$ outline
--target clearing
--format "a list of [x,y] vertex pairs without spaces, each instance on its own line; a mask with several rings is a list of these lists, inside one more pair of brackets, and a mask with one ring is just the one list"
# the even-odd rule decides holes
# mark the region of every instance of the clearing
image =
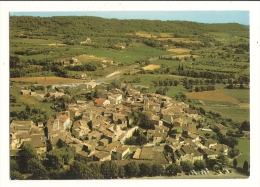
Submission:
[[240,101],[233,97],[232,97],[225,93],[219,90],[214,90],[212,91],[195,92],[188,93],[186,94],[187,98],[192,99],[204,100],[211,101],[217,101],[226,102],[235,103],[239,103]]
[[142,68],[145,70],[153,70],[161,67],[159,66],[161,65],[157,65],[151,64]]

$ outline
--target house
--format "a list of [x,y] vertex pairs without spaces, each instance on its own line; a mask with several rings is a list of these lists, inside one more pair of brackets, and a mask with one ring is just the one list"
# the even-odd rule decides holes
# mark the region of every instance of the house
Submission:
[[153,143],[158,144],[156,143],[161,143],[164,139],[165,141],[165,139],[167,135],[167,133],[162,131],[163,130],[155,130],[155,132],[153,136]]
[[212,124],[211,127],[213,129],[219,131],[222,135],[226,135],[227,131],[228,131],[227,127],[226,127],[219,123],[214,123],[216,124]]
[[139,148],[137,148],[133,156],[133,159],[139,159],[140,157],[140,155],[142,150]]
[[31,91],[31,89],[27,90],[22,90],[20,91],[21,95],[29,95]]
[[110,104],[110,101],[104,98],[99,98],[94,100],[94,105],[98,107],[100,107],[105,106]]
[[108,96],[108,100],[110,101],[110,104],[115,105],[117,105],[121,103],[122,99],[122,94],[116,94]]
[[96,161],[102,161],[111,160],[111,153],[104,151],[98,151],[100,152],[96,152],[93,156],[93,160]]
[[177,164],[180,164],[181,161],[191,161],[192,163],[196,160],[203,160],[203,154],[202,154],[197,150],[192,147],[193,146],[187,145],[182,146],[179,150],[178,148],[174,153],[174,159],[175,159]]
[[97,83],[96,85],[96,82],[91,81],[91,82],[86,83],[88,87],[88,89],[92,89],[96,87]]
[[83,136],[89,133],[90,131],[89,126],[88,126],[86,121],[82,120],[78,120],[74,122],[72,127],[71,129],[71,133],[75,138],[79,139]]
[[69,144],[69,148],[70,146],[74,151],[74,153],[76,153],[82,150],[83,146],[83,144],[77,144],[71,143],[73,144]]
[[84,73],[80,73],[82,74],[78,74],[74,77],[76,78],[81,79],[86,79],[87,75]]
[[179,142],[177,140],[169,136],[168,136],[165,141],[166,144],[173,145],[177,144]]
[[35,148],[37,153],[40,154],[41,154],[47,151],[47,147],[46,142],[44,135],[33,135],[32,134],[31,139],[30,141],[24,141],[22,145],[23,147],[23,145],[30,144]]
[[213,138],[209,138],[208,140],[207,138],[204,144],[206,147],[210,149],[211,147],[216,146],[218,142],[217,141],[212,139]]
[[68,115],[64,114],[60,114],[56,115],[56,117],[55,123],[58,127],[58,129],[65,130],[69,130],[71,128],[70,117]]
[[203,155],[204,159],[216,159],[218,155],[215,151],[205,148],[203,149],[199,149],[199,150]]
[[230,148],[226,145],[222,144],[218,144],[216,145],[211,147],[211,149],[219,153],[224,155],[228,155],[228,148]]
[[117,148],[121,145],[120,142],[116,141],[117,142],[113,142],[107,145],[103,150],[103,151],[111,153],[114,152],[116,152]]
[[34,122],[33,124],[33,121],[23,121],[13,120],[10,125],[10,133],[13,134],[22,134],[24,133],[29,134],[30,131],[33,126]]
[[116,156],[117,160],[123,160],[130,154],[130,150],[129,147],[125,147],[124,145],[120,145],[116,151],[115,154],[116,152]]
[[105,138],[103,138],[97,143],[101,146],[107,146],[109,143],[109,139]]

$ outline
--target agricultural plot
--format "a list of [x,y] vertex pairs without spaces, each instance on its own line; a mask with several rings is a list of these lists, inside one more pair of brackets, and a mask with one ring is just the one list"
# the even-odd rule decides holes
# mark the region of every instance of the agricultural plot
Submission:
[[170,48],[172,49],[168,49],[167,51],[177,53],[188,53],[192,50],[184,48],[183,48]]
[[211,101],[229,102],[232,103],[239,103],[239,100],[235,98],[230,96],[222,91],[218,90],[214,90],[212,91],[196,92],[186,93],[187,98],[192,99],[204,100]]
[[250,140],[248,139],[238,139],[238,143],[239,142],[237,146],[237,147],[240,151],[241,153],[237,158],[238,163],[237,167],[239,167],[243,168],[243,165],[244,161],[248,161],[249,165],[250,163]]
[[68,83],[85,82],[85,80],[78,79],[66,78],[58,77],[55,76],[51,77],[25,77],[15,78],[11,78],[11,81],[16,82],[21,82],[32,83],[36,83],[37,81],[37,84],[53,84]]
[[153,70],[161,67],[159,66],[161,65],[157,65],[151,64],[142,68],[145,70]]

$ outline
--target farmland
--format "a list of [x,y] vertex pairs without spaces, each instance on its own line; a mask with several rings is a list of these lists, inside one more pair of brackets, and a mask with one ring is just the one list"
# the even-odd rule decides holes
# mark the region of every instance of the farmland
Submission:
[[29,77],[15,78],[11,78],[11,81],[15,82],[19,82],[34,83],[45,85],[43,84],[53,84],[68,83],[85,82],[85,80],[76,79],[66,78],[58,77],[52,76],[54,77]]
[[219,90],[215,90],[213,91],[197,92],[198,93],[194,92],[186,94],[188,99],[196,99],[210,101],[215,101],[226,102],[235,103],[239,103],[239,101],[235,98],[231,97],[223,92]]

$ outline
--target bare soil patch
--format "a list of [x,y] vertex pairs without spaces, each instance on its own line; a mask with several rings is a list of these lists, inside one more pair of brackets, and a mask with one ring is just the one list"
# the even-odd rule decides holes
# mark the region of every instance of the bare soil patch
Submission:
[[187,98],[192,99],[196,99],[200,100],[213,101],[227,102],[234,103],[240,103],[238,102],[240,101],[233,97],[231,97],[227,94],[219,90],[215,90],[211,91],[197,92],[186,93]]
[[159,66],[161,65],[157,65],[151,64],[142,68],[145,70],[153,70],[161,67]]

